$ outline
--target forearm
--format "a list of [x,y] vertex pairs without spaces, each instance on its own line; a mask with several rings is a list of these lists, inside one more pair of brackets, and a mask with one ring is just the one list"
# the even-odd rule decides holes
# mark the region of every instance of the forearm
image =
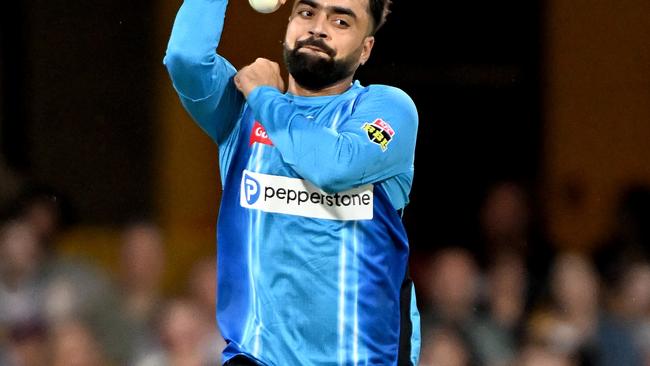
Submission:
[[364,168],[359,157],[362,144],[357,135],[337,132],[329,128],[320,125],[300,114],[294,114],[295,106],[287,100],[283,94],[269,87],[262,87],[254,90],[249,96],[248,102],[255,113],[256,118],[262,122],[269,136],[282,155],[284,161],[289,164],[302,176],[317,186],[327,191],[342,191],[353,187],[362,177]]
[[164,61],[176,90],[180,97],[185,108],[206,133],[219,144],[227,137],[236,122],[244,102],[243,97],[235,87],[232,78],[237,71],[227,60],[217,54],[215,50],[218,45],[223,27],[227,0],[186,0],[181,7],[175,21]]
[[185,0],[178,12],[168,45],[164,63],[167,67],[175,87],[179,93],[188,98],[198,100],[208,97],[216,92],[220,83],[218,78],[230,78],[232,73],[215,51],[219,43],[223,27],[227,4],[227,0]]

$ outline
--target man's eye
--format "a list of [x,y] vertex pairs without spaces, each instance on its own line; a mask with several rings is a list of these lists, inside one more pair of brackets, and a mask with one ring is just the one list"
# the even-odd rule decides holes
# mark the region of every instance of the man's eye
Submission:
[[337,19],[333,22],[335,22],[335,24],[343,27],[349,27],[349,23],[346,21],[342,19]]
[[303,17],[310,17],[314,14],[309,10],[301,10],[303,11],[299,11],[298,14]]

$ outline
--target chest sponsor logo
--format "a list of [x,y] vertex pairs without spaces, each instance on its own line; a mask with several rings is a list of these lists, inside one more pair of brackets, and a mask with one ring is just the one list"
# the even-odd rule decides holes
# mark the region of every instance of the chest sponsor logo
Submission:
[[369,220],[373,218],[373,185],[366,185],[343,192],[328,194],[306,181],[301,179],[257,173],[244,170],[242,176],[240,194],[240,203],[242,207],[266,212],[292,215],[312,218],[336,220]]
[[362,127],[363,130],[367,132],[368,137],[370,141],[380,146],[381,150],[385,152],[387,149],[390,142],[394,136],[395,132],[391,126],[386,122],[381,119],[377,119],[371,123],[365,123]]
[[242,184],[243,185],[242,193],[243,191],[245,196],[244,198],[249,205],[251,205],[258,201],[260,193],[260,185],[258,181],[245,173]]
[[273,146],[273,144],[264,128],[260,122],[255,121],[251,132],[250,143],[251,147],[255,143],[261,143],[267,145]]

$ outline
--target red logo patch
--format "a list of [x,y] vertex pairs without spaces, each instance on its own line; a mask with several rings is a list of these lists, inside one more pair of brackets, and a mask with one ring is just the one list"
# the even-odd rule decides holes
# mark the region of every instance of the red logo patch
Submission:
[[365,123],[362,127],[363,130],[367,132],[368,137],[370,141],[380,146],[382,151],[386,151],[390,142],[394,136],[395,132],[391,126],[386,122],[381,119],[377,119],[372,123]]
[[255,121],[251,134],[250,139],[250,145],[252,145],[256,142],[271,146],[274,146],[263,126],[257,121]]

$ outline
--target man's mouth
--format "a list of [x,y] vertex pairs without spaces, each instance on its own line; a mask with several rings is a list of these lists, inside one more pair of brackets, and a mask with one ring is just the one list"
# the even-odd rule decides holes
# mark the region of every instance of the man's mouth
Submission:
[[301,48],[309,50],[313,52],[320,53],[325,54],[323,55],[329,56],[327,52],[321,48],[316,46],[310,45],[304,45],[306,46],[302,46]]

